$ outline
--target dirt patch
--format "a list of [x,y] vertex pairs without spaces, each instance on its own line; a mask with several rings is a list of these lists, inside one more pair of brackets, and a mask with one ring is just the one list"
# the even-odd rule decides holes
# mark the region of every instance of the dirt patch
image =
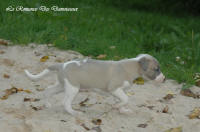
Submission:
[[[187,116],[196,108],[199,108],[200,104],[200,99],[188,97],[180,94],[182,84],[179,84],[172,80],[168,80],[162,84],[156,84],[152,82],[147,82],[139,85],[135,84],[130,88],[126,89],[126,93],[135,93],[133,94],[129,94],[129,104],[127,105],[132,111],[132,113],[127,115],[118,113],[120,112],[111,108],[111,104],[115,103],[117,100],[110,96],[106,96],[91,92],[83,92],[79,93],[73,104],[74,109],[84,111],[84,115],[80,117],[73,117],[64,111],[62,104],[63,94],[61,93],[50,98],[51,108],[43,108],[44,104],[43,100],[39,100],[40,93],[46,90],[46,87],[55,83],[55,75],[49,76],[42,80],[35,82],[30,81],[24,74],[24,70],[27,69],[33,73],[39,73],[50,65],[60,62],[65,62],[77,58],[84,58],[80,53],[72,51],[62,51],[55,48],[44,45],[39,45],[31,44],[26,47],[0,45],[0,85],[0,97],[5,94],[5,90],[14,87],[31,91],[31,93],[23,92],[19,92],[12,94],[6,100],[0,100],[0,131],[11,132],[65,132],[66,130],[70,132],[98,131],[107,132],[128,132],[137,131],[146,132],[146,131],[159,132],[166,131],[172,128],[182,127],[183,132],[196,132],[200,130],[200,119],[198,118],[191,119]],[[190,89],[200,94],[200,89],[194,86]],[[41,60],[41,58],[47,55],[49,59]],[[36,111],[32,108],[42,108],[42,109]],[[30,101],[34,99],[38,99],[37,101]],[[29,99],[29,101],[24,101],[24,99]]]

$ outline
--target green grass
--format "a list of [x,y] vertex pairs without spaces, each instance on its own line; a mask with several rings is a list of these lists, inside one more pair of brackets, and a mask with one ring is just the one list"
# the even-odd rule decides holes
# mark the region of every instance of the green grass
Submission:
[[[142,10],[141,8],[131,7],[124,5],[117,1],[107,0],[55,0],[41,1],[39,2],[35,0],[21,0],[20,2],[12,1],[1,1],[0,6],[1,10],[0,15],[0,38],[7,39],[17,44],[25,45],[31,42],[40,43],[52,43],[57,47],[61,49],[69,49],[78,51],[85,55],[92,55],[94,58],[100,54],[105,54],[108,56],[104,59],[118,59],[135,57],[137,54],[144,53],[148,53],[156,57],[161,64],[162,70],[167,77],[184,83],[194,84],[193,74],[200,71],[200,18],[184,14],[182,15],[175,15],[171,13]],[[16,6],[21,5],[25,7],[36,7],[43,5],[50,7],[57,4],[60,7],[74,7],[79,8],[78,12],[6,12],[5,10],[9,5]],[[182,64],[176,61],[176,56],[180,56],[182,61],[186,64]],[[108,48],[113,45],[117,47],[114,49]]]

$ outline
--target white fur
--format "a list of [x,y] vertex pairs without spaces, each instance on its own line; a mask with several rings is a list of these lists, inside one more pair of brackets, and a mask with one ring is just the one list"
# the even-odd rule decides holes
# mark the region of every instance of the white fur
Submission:
[[69,83],[70,82],[66,79],[64,79],[65,81],[64,87],[65,89],[65,96],[63,102],[64,107],[66,111],[72,115],[75,115],[80,113],[80,112],[73,110],[71,104],[72,106],[72,102],[75,97],[79,91],[79,88],[75,87]]
[[78,61],[70,61],[63,64],[63,69],[65,69],[68,64],[75,63],[79,66],[80,66],[80,62]]
[[163,82],[165,78],[166,77],[162,74],[164,73],[160,73],[156,78],[155,81],[159,82]]
[[[57,73],[58,77],[58,82],[54,85],[49,87],[45,94],[44,98],[50,97],[55,94],[60,92],[65,91],[65,96],[63,102],[64,107],[66,111],[72,115],[77,115],[75,114],[81,113],[72,109],[72,102],[75,97],[79,91],[79,87],[76,87],[71,84],[65,77],[65,76],[60,75],[60,74],[62,71]],[[123,108],[128,102],[128,96],[124,93],[123,89],[130,86],[130,84],[128,81],[124,81],[122,85],[120,87],[116,88],[116,90],[112,92],[111,93],[121,101],[119,103],[115,105],[115,108],[117,108],[121,111],[127,112],[128,110]],[[30,78],[34,80],[38,79],[49,73],[49,70],[47,69],[37,75],[33,75],[26,70],[25,71],[26,75]],[[82,61],[70,61],[63,64],[62,67],[63,70],[69,65],[67,64],[75,63],[79,66],[82,64],[87,62],[87,59],[86,59]],[[146,56],[146,57],[150,56],[146,54],[142,54],[137,57],[132,59],[139,61],[142,57]],[[163,74],[160,74],[156,79],[158,81],[160,81],[165,78]]]
[[138,61],[142,58],[144,57],[148,57],[150,55],[146,54],[142,54],[138,55],[136,58],[132,58],[132,60],[134,60]]
[[29,78],[35,81],[41,78],[46,75],[50,72],[48,69],[45,69],[44,71],[36,75],[31,74],[28,70],[24,70],[24,71]]
[[85,63],[86,63],[88,59],[89,58],[87,58],[82,61]]

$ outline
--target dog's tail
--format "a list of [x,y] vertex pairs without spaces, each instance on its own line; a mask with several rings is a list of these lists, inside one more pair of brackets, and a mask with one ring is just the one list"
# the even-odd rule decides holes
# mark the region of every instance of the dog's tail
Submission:
[[40,73],[36,75],[31,74],[28,70],[24,70],[25,73],[31,80],[36,81],[42,78],[47,75],[52,71],[58,71],[62,68],[62,64],[57,64],[50,66],[46,69],[44,70]]
[[24,71],[29,78],[34,81],[36,81],[47,75],[51,72],[54,71],[58,72],[62,72],[63,68],[64,70],[68,64],[75,63],[79,66],[80,66],[80,65],[79,61],[70,61],[68,62],[67,62],[63,64],[55,64],[51,66],[50,66],[46,69],[40,73],[36,75],[31,74],[28,70],[24,70]]
[[28,70],[24,70],[24,71],[29,78],[34,81],[36,81],[40,79],[49,73],[51,71],[48,69],[46,69],[40,73],[36,75],[31,74]]

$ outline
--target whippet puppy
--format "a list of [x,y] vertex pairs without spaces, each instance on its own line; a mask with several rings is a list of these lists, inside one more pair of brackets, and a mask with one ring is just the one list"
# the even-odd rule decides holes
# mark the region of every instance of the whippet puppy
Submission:
[[43,77],[52,71],[56,71],[57,77],[57,82],[54,86],[50,86],[48,90],[44,92],[47,97],[51,97],[54,94],[59,93],[64,91],[65,93],[64,102],[63,100],[65,110],[69,113],[74,115],[80,112],[73,110],[71,105],[73,100],[81,88],[82,89],[99,89],[110,93],[119,99],[121,102],[115,105],[116,108],[123,108],[123,106],[127,104],[128,100],[128,96],[124,93],[123,89],[128,86],[131,86],[132,83],[136,78],[141,77],[148,80],[154,80],[158,82],[164,82],[165,78],[160,69],[158,61],[153,57],[147,54],[139,54],[136,58],[126,59],[118,61],[106,61],[90,59],[80,60],[75,60],[64,63],[57,64],[50,66],[42,72],[36,75],[33,75],[26,70],[24,71],[28,77],[33,80],[37,80]]

